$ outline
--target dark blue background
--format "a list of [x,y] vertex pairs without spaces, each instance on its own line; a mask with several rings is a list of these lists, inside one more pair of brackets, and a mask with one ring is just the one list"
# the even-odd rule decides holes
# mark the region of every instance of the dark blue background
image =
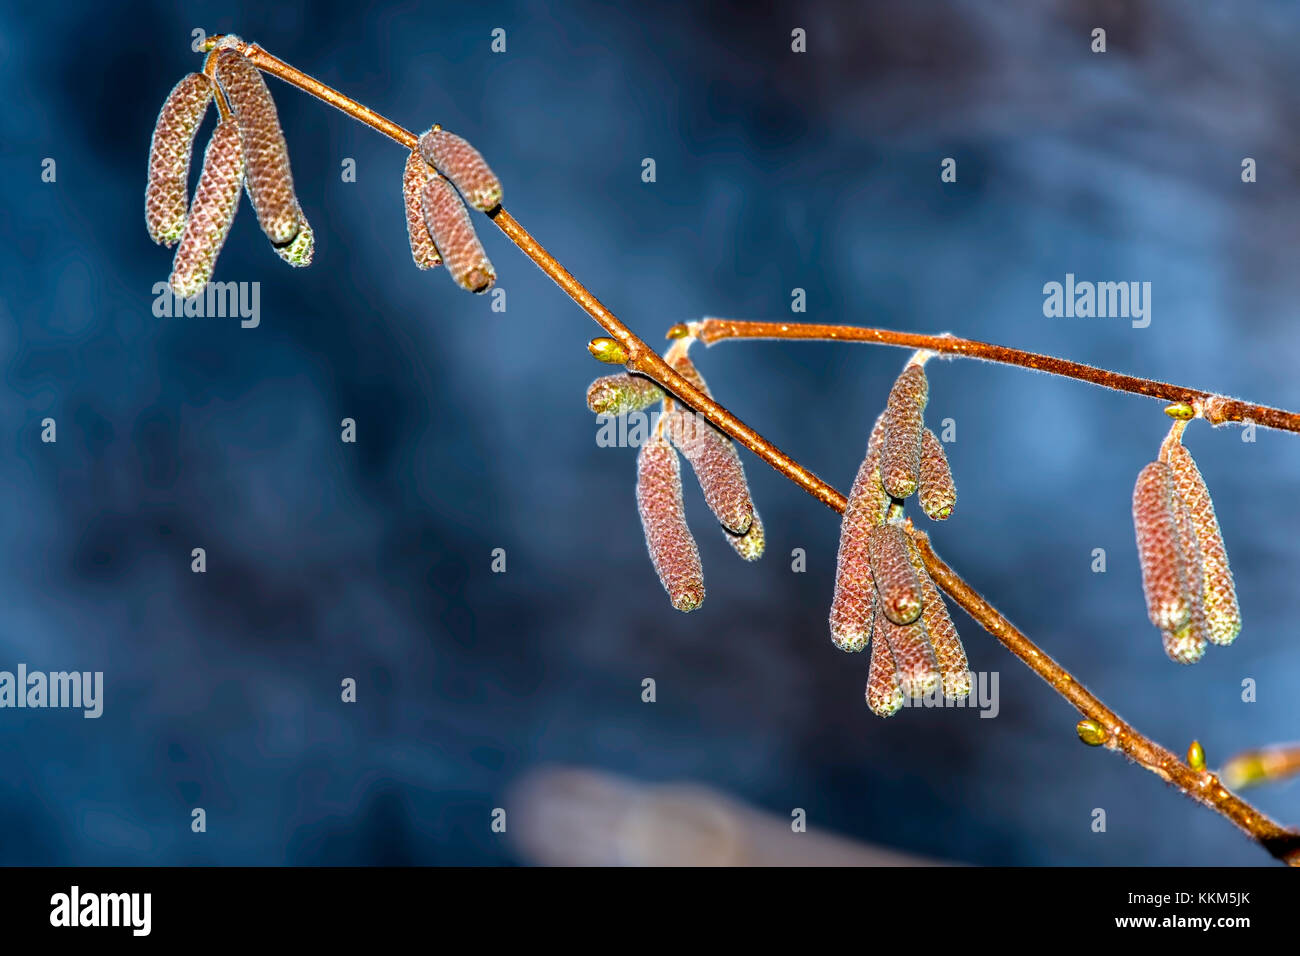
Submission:
[[[0,236],[3,474],[0,666],[105,671],[105,715],[0,710],[0,863],[494,863],[517,859],[487,821],[520,774],[545,761],[590,765],[649,781],[700,780],[783,816],[801,805],[813,825],[913,852],[978,863],[1266,863],[1267,857],[1224,823],[1125,761],[1077,743],[1074,712],[965,617],[957,616],[974,669],[1001,672],[1001,715],[915,710],[881,722],[861,702],[867,661],[836,653],[826,633],[838,524],[826,509],[751,457],[745,459],[768,531],[768,557],[754,566],[736,562],[689,486],[710,594],[689,617],[671,610],[646,558],[633,498],[634,452],[599,448],[582,393],[599,368],[583,347],[597,327],[483,218],[475,218],[509,299],[505,314],[410,264],[399,197],[400,148],[273,79],[302,203],[318,235],[315,265],[291,271],[271,253],[245,206],[217,267],[217,280],[261,283],[262,324],[152,316],[152,284],[167,277],[171,254],[149,242],[140,213],[150,130],[166,91],[199,63],[189,31],[236,32],[414,130],[438,121],[474,141],[504,180],[507,208],[640,335],[657,341],[670,324],[704,315],[788,319],[791,288],[807,289],[808,319],[967,335],[1291,407],[1297,407],[1297,13],[1283,3],[898,3],[618,8],[599,4],[9,4],[0,15]],[[929,419],[956,418],[957,514],[933,534],[938,551],[1045,648],[1137,726],[1179,751],[1199,736],[1213,765],[1241,747],[1297,738],[1296,438],[1192,424],[1187,438],[1215,494],[1247,621],[1239,642],[1186,669],[1167,662],[1144,613],[1129,511],[1132,482],[1168,427],[1157,403],[997,366],[934,363]],[[699,354],[700,367],[723,402],[826,479],[847,489],[903,352],[824,344],[736,343]],[[1083,279],[1152,282],[1153,323],[1042,317],[1042,285],[1069,272]],[[1285,821],[1300,818],[1295,784],[1258,792],[1259,805]],[[1109,53],[1088,52],[1092,27],[1108,28]],[[1259,183],[1240,183],[1242,156],[1259,160]],[[58,445],[40,443],[42,417],[58,419]],[[958,183],[939,183],[942,157],[958,159]],[[208,810],[208,834],[189,832],[193,806]],[[339,442],[341,418],[358,421],[358,444]],[[358,704],[338,700],[345,676],[359,681]],[[208,573],[189,572],[194,546],[207,548]],[[794,26],[808,30],[808,53],[790,53]],[[489,52],[492,28],[507,30],[508,53]],[[658,680],[658,703],[640,702],[644,676]],[[489,573],[495,547],[507,549],[508,573]],[[1094,807],[1108,810],[1108,833],[1089,829]],[[641,182],[642,158],[656,158],[658,182]],[[807,549],[807,573],[790,572],[794,547]],[[1258,681],[1258,703],[1240,702],[1245,677]],[[57,183],[40,181],[42,158],[57,160]],[[1108,551],[1108,573],[1090,573],[1096,547]],[[340,181],[343,158],[356,158],[357,182]]]

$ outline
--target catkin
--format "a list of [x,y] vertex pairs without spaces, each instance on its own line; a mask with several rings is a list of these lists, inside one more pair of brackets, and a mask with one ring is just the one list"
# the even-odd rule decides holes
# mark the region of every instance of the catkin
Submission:
[[765,549],[765,531],[759,513],[756,509],[752,514],[752,518],[749,528],[744,534],[736,535],[723,529],[724,536],[733,549],[743,559],[747,561],[755,561],[761,557]]
[[1150,462],[1140,473],[1133,494],[1133,517],[1149,619],[1161,631],[1176,633],[1188,623],[1191,611],[1185,578],[1174,504],[1173,480],[1169,466],[1162,462]]
[[[733,534],[742,535],[749,529],[753,516],[753,505],[742,463],[734,443],[700,415],[678,408],[666,413],[664,421],[666,434],[690,463],[709,507],[725,530]],[[706,395],[711,396],[705,381],[685,354],[674,357],[672,367]]]
[[434,171],[429,176],[423,187],[421,204],[427,228],[453,279],[466,290],[477,293],[487,292],[495,280],[495,272],[475,231],[464,203],[449,181]]
[[596,378],[587,389],[587,406],[593,412],[599,414],[621,415],[629,412],[642,410],[663,399],[664,393],[653,381],[642,376],[625,373],[619,373]]
[[1208,625],[1202,598],[1204,579],[1202,558],[1189,506],[1174,492],[1173,505],[1178,535],[1182,576],[1189,610],[1188,621],[1165,641],[1166,652],[1178,663],[1190,664],[1199,660],[1204,654],[1207,644]]
[[432,170],[416,150],[412,150],[408,155],[403,174],[403,198],[410,250],[415,264],[422,270],[436,267],[443,262],[426,223],[422,209],[422,198],[424,186]]
[[919,619],[910,624],[899,625],[884,614],[882,606],[877,614],[875,626],[877,646],[881,643],[888,643],[897,671],[899,683],[904,696],[913,699],[926,696],[941,686],[941,679],[935,654],[927,634],[924,622]]
[[656,435],[642,444],[638,457],[637,502],[650,556],[656,571],[675,608],[685,612],[699,608],[704,598],[702,567],[697,547],[685,519],[679,458],[669,441]]
[[919,468],[919,500],[924,513],[933,520],[945,520],[951,515],[956,499],[955,485],[943,445],[930,429],[924,429],[922,436],[921,458]]
[[933,650],[941,680],[944,698],[959,699],[969,696],[971,688],[971,676],[967,657],[962,643],[948,612],[943,598],[926,569],[919,549],[913,540],[908,538],[909,556],[920,580],[922,596],[922,621]]
[[203,73],[190,73],[171,90],[160,111],[154,130],[150,149],[145,214],[149,235],[155,242],[170,247],[180,238],[184,230],[188,203],[188,180],[194,138],[213,96],[212,82]]
[[463,138],[435,126],[419,138],[419,150],[425,160],[453,183],[468,204],[481,211],[490,211],[502,201],[502,188],[499,180],[476,149]]
[[921,614],[922,600],[920,583],[908,553],[909,546],[906,534],[899,525],[886,523],[875,527],[868,534],[867,541],[871,570],[879,600],[879,608],[895,625],[904,626],[915,622]]
[[274,250],[281,259],[295,267],[305,267],[311,264],[314,253],[314,232],[299,208],[301,227],[297,235],[290,243],[280,246],[273,246]]
[[294,241],[305,222],[295,195],[287,147],[274,102],[260,70],[236,50],[221,50],[216,53],[215,75],[240,125],[246,162],[246,185],[261,228],[275,246],[284,246]]
[[877,639],[872,648],[865,696],[867,704],[872,712],[881,717],[893,716],[903,706],[904,696],[895,662],[887,640]]
[[905,499],[916,491],[920,480],[924,410],[928,400],[928,384],[924,369],[920,364],[908,364],[891,388],[885,411],[885,431],[882,449],[881,474],[883,487],[894,499]]
[[1172,436],[1162,448],[1162,458],[1170,465],[1175,491],[1188,507],[1200,552],[1203,583],[1201,593],[1207,625],[1206,637],[1213,643],[1223,645],[1230,644],[1240,632],[1242,621],[1232,573],[1212,500],[1201,474],[1190,453],[1182,443]]
[[169,281],[174,292],[183,298],[189,298],[202,290],[211,276],[214,264],[227,235],[237,209],[239,196],[244,177],[244,156],[239,125],[230,120],[223,120],[218,124],[206,149],[199,181],[181,239],[175,255],[172,274]]
[[875,423],[867,447],[867,451],[850,492],[841,525],[834,591],[829,620],[832,642],[841,649],[850,652],[862,651],[869,643],[875,611],[875,586],[870,565],[868,538],[871,530],[884,520],[891,500],[879,481],[879,457],[884,428],[882,415]]

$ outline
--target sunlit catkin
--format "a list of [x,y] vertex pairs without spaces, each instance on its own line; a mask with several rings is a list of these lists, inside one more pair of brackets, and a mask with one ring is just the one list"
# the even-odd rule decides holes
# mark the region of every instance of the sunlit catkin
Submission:
[[1199,470],[1189,450],[1173,435],[1162,447],[1162,459],[1168,463],[1172,473],[1175,491],[1188,507],[1200,552],[1202,575],[1202,597],[1207,625],[1207,637],[1213,643],[1222,645],[1231,644],[1241,630],[1242,621],[1232,573],[1212,500]]
[[502,201],[502,189],[500,181],[488,166],[479,152],[464,139],[435,126],[419,138],[419,149],[424,159],[454,184],[468,204],[481,211],[489,211]]
[[891,499],[881,486],[879,476],[880,445],[884,431],[882,415],[876,422],[867,445],[867,451],[850,492],[841,525],[834,591],[829,621],[833,644],[843,650],[854,653],[865,648],[870,640],[875,610],[875,585],[871,571],[868,539],[870,532],[884,520]]
[[933,651],[940,676],[944,698],[959,699],[968,697],[971,689],[971,676],[966,652],[949,614],[942,596],[925,567],[921,553],[914,541],[908,538],[909,555],[921,585],[922,607],[922,620]]
[[922,435],[922,445],[919,472],[919,501],[925,514],[933,520],[945,520],[951,515],[956,499],[955,485],[943,445],[931,430],[925,429]]
[[[667,412],[664,420],[665,432],[690,463],[709,507],[725,530],[734,534],[744,534],[749,528],[753,515],[753,504],[741,460],[733,442],[709,423],[703,416],[679,407]],[[708,385],[685,354],[674,357],[672,367],[709,396]]]
[[180,242],[175,255],[170,284],[175,294],[188,299],[202,290],[210,278],[215,262],[233,221],[244,180],[244,157],[239,126],[232,120],[223,120],[218,124],[206,149],[199,181]]
[[869,709],[879,717],[888,717],[894,715],[903,705],[904,695],[890,646],[887,641],[878,638],[872,647],[865,697]]
[[203,73],[191,73],[182,79],[170,92],[157,118],[150,149],[145,214],[149,235],[157,243],[171,247],[183,234],[188,204],[188,181],[194,138],[213,96],[212,82]]
[[442,264],[442,259],[426,224],[422,208],[422,199],[424,186],[432,171],[416,149],[409,153],[404,169],[402,191],[409,244],[413,260],[422,271]]
[[736,535],[723,528],[723,533],[728,542],[740,557],[747,561],[755,561],[761,557],[765,549],[765,531],[759,513],[755,510],[748,530],[744,534]]
[[663,399],[664,393],[653,381],[642,376],[624,373],[601,376],[592,382],[587,391],[587,406],[593,412],[599,414],[620,415],[644,409]]
[[883,614],[883,606],[878,609],[875,625],[875,639],[878,645],[887,642],[896,668],[900,687],[903,695],[908,698],[920,698],[932,693],[941,686],[941,679],[935,655],[927,634],[923,621],[919,619],[908,625],[899,625]]
[[487,292],[495,280],[495,271],[471,223],[468,212],[460,196],[449,181],[437,173],[432,173],[423,186],[422,209],[428,230],[452,277],[462,288],[475,293]]
[[642,445],[638,457],[637,501],[649,552],[656,571],[675,608],[685,612],[699,608],[704,598],[702,567],[697,547],[685,520],[679,458],[669,441],[657,435],[650,438]]
[[1147,464],[1140,473],[1134,489],[1132,510],[1149,618],[1156,627],[1166,632],[1176,632],[1188,623],[1191,607],[1187,598],[1173,497],[1173,481],[1169,466],[1159,461]]
[[924,410],[928,400],[928,383],[924,369],[921,364],[908,364],[891,388],[885,411],[885,429],[881,463],[881,478],[885,489],[895,499],[905,499],[917,490],[920,478]]
[[1203,603],[1203,564],[1189,507],[1175,492],[1172,503],[1178,535],[1182,577],[1189,613],[1187,622],[1171,634],[1164,642],[1166,653],[1178,663],[1187,664],[1195,663],[1203,656],[1207,645],[1208,626]]
[[287,147],[274,102],[260,70],[236,50],[219,50],[216,54],[215,75],[240,125],[245,153],[247,189],[262,230],[275,246],[288,245],[296,238],[304,222],[295,194]]
[[908,553],[909,545],[906,534],[899,525],[886,523],[871,529],[867,539],[871,571],[875,583],[880,609],[894,624],[901,626],[912,624],[920,617],[922,606],[921,585]]

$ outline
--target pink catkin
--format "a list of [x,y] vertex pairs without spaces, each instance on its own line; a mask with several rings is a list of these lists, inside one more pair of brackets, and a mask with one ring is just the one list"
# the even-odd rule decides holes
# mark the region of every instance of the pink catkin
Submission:
[[920,479],[924,410],[928,401],[928,383],[923,367],[918,364],[908,364],[894,384],[887,401],[885,413],[885,434],[882,448],[881,473],[883,487],[895,499],[905,499],[917,490]]
[[856,653],[867,647],[871,637],[875,606],[875,586],[870,565],[868,538],[871,530],[884,520],[891,500],[879,482],[879,454],[884,428],[882,415],[876,422],[868,442],[867,451],[850,492],[841,525],[834,592],[829,621],[833,644],[843,650]]
[[888,643],[898,673],[898,677],[903,695],[909,698],[924,697],[942,685],[935,654],[930,642],[923,620],[919,619],[908,625],[899,625],[882,613],[878,613],[876,620],[876,641]]
[[184,230],[188,204],[188,181],[194,138],[213,96],[212,82],[203,73],[191,73],[182,79],[169,94],[157,118],[150,149],[145,214],[149,235],[156,242],[170,247],[180,238]]
[[1176,492],[1188,507],[1201,558],[1202,584],[1201,592],[1207,624],[1207,638],[1213,643],[1223,645],[1232,643],[1240,632],[1242,623],[1234,580],[1210,493],[1193,458],[1181,441],[1171,437],[1162,447],[1161,457],[1170,465]]
[[422,209],[422,199],[424,186],[432,170],[415,149],[408,155],[403,174],[403,197],[409,244],[413,260],[421,270],[436,267],[443,262],[426,223]]
[[1191,512],[1187,505],[1175,492],[1172,503],[1174,509],[1180,552],[1180,568],[1185,589],[1184,595],[1189,607],[1188,621],[1183,627],[1165,637],[1164,646],[1167,654],[1177,663],[1190,664],[1199,661],[1206,651],[1208,627],[1202,598],[1203,576],[1202,561]]
[[287,147],[274,102],[260,70],[237,51],[227,49],[216,52],[215,75],[241,127],[246,165],[246,185],[261,228],[275,246],[289,245],[298,235],[304,222],[295,194]]
[[925,514],[933,520],[945,520],[951,515],[956,499],[956,491],[950,467],[942,444],[930,429],[925,429],[923,433],[919,471],[919,501]]
[[[710,424],[703,417],[682,408],[676,408],[666,413],[664,421],[666,434],[690,463],[709,507],[725,530],[733,534],[742,535],[748,530],[753,517],[753,504],[741,460],[733,442]],[[712,397],[704,380],[687,355],[679,355],[672,362],[673,368],[705,394]]]
[[170,285],[177,295],[188,298],[200,292],[209,280],[216,260],[236,212],[244,174],[244,157],[239,126],[231,120],[224,120],[218,124],[206,149],[199,181],[184,231],[175,255]]
[[907,535],[899,525],[886,523],[871,529],[867,540],[871,571],[875,583],[880,610],[896,625],[909,625],[919,618],[922,607],[921,585],[909,556]]
[[502,188],[499,180],[488,166],[479,152],[464,139],[445,130],[435,127],[422,135],[419,140],[419,150],[425,161],[453,183],[470,206],[485,212],[491,210],[502,201]]
[[660,436],[654,436],[643,444],[638,456],[637,502],[648,548],[655,569],[674,607],[682,612],[699,608],[704,598],[703,573],[698,549],[685,520],[679,459],[671,444]]
[[944,696],[950,699],[960,699],[968,696],[971,689],[971,678],[967,656],[960,638],[948,612],[942,596],[925,567],[919,549],[909,537],[909,554],[921,585],[923,606],[921,618],[933,650]]
[[490,289],[496,277],[494,269],[471,223],[468,212],[460,196],[446,179],[434,172],[423,185],[422,208],[427,228],[453,279],[469,292],[482,293]]
[[868,707],[876,716],[887,717],[894,715],[903,706],[904,696],[896,666],[889,644],[886,640],[878,638],[872,648],[865,696]]
[[1140,473],[1133,494],[1133,516],[1149,619],[1161,631],[1177,632],[1188,623],[1191,611],[1183,569],[1174,501],[1173,481],[1169,466],[1162,462],[1150,462]]

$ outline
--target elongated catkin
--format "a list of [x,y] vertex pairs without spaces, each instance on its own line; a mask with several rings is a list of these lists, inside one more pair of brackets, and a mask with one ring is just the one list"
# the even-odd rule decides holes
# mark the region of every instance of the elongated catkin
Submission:
[[919,469],[919,500],[924,513],[933,520],[945,520],[951,515],[956,499],[956,491],[950,467],[942,444],[930,429],[924,429],[922,437],[922,445]]
[[920,479],[924,410],[928,401],[928,383],[924,369],[920,364],[908,364],[892,387],[886,404],[884,441],[882,447],[881,474],[883,487],[895,499],[905,499],[917,490]]
[[150,237],[157,243],[170,247],[179,240],[184,230],[188,204],[188,181],[194,138],[213,97],[212,82],[203,73],[191,73],[182,79],[168,95],[156,121],[150,148],[145,216]]
[[698,549],[685,520],[679,459],[671,444],[661,436],[653,436],[642,445],[638,457],[637,501],[649,553],[656,571],[675,608],[681,611],[690,611],[700,607],[704,598],[703,573]]
[[244,156],[239,126],[232,120],[223,120],[218,124],[206,149],[199,181],[181,239],[175,255],[170,284],[176,295],[188,298],[200,292],[210,279],[215,261],[226,238],[237,209],[240,191],[244,181]]
[[422,209],[428,230],[453,279],[466,290],[477,293],[486,292],[497,278],[494,269],[471,223],[468,212],[460,196],[446,179],[437,173],[432,173],[424,184],[422,196]]
[[922,601],[920,581],[908,555],[908,541],[905,533],[899,525],[886,523],[873,528],[868,535],[868,547],[871,569],[879,601],[879,609],[895,624],[902,626],[912,624],[921,615]]
[[416,149],[409,153],[404,169],[402,189],[409,244],[413,260],[419,269],[423,270],[439,266],[443,261],[425,221],[422,207],[424,187],[432,171]]
[[1169,466],[1157,460],[1142,468],[1135,486],[1133,498],[1133,517],[1148,613],[1151,622],[1162,631],[1177,632],[1189,621],[1191,610],[1184,573],[1174,503],[1173,479]]
[[903,705],[904,695],[893,656],[888,641],[878,637],[872,647],[865,697],[869,709],[879,717],[888,717],[894,715]]
[[261,228],[270,241],[277,246],[289,245],[296,238],[304,223],[295,193],[287,146],[273,99],[260,70],[237,51],[227,49],[216,52],[215,75],[240,126],[246,163],[246,186]]
[[663,399],[664,394],[655,382],[645,377],[628,373],[618,373],[598,378],[592,382],[587,391],[587,406],[593,412],[599,414],[621,415],[629,412],[642,410]]
[[883,415],[876,421],[867,445],[867,450],[850,492],[841,524],[834,591],[829,620],[832,642],[841,649],[850,652],[860,651],[867,647],[871,637],[876,602],[875,585],[871,570],[868,540],[871,530],[884,521],[891,497],[881,487],[879,470],[880,446],[883,439],[884,425]]
[[479,152],[461,137],[434,126],[419,138],[419,150],[424,159],[454,184],[468,204],[481,211],[489,211],[502,201],[502,189],[500,181],[488,166]]

